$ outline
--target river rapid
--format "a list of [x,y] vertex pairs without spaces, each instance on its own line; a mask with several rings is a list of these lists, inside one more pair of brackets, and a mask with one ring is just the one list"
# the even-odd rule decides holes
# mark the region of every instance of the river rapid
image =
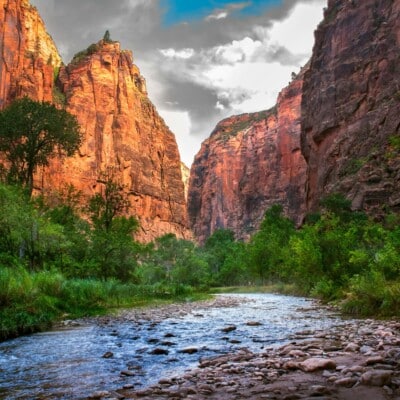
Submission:
[[179,312],[170,313],[154,310],[156,317],[152,318],[152,310],[131,315],[127,312],[121,317],[81,321],[80,325],[22,337],[0,343],[0,398],[9,399],[74,399],[85,398],[95,391],[119,389],[123,387],[144,387],[154,384],[161,379],[182,374],[198,365],[200,359],[234,352],[244,348],[257,352],[268,347],[276,347],[288,342],[302,334],[307,338],[314,331],[341,325],[343,322],[337,314],[308,299],[274,294],[231,294],[217,296],[217,301],[184,308]]

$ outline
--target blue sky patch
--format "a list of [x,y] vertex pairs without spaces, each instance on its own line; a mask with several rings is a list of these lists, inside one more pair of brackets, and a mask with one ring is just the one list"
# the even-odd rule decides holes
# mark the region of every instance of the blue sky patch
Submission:
[[195,21],[203,19],[210,15],[217,9],[223,9],[233,4],[238,4],[249,3],[243,8],[232,13],[237,16],[242,16],[257,15],[271,7],[281,5],[282,1],[280,0],[200,0],[161,0],[165,10],[164,21],[165,25],[173,25],[178,23]]

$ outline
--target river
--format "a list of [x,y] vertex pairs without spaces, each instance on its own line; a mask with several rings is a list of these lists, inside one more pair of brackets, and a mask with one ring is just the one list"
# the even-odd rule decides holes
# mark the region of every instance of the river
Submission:
[[[179,375],[198,364],[198,359],[236,351],[244,347],[256,352],[267,347],[274,347],[290,341],[301,332],[306,336],[315,330],[324,329],[341,324],[341,320],[336,314],[321,307],[309,299],[271,294],[231,294],[225,295],[240,300],[235,307],[210,307],[194,310],[188,314],[164,319],[156,324],[150,320],[129,321],[116,319],[107,324],[96,323],[96,319],[81,326],[62,329],[26,336],[0,343],[0,399],[82,399],[99,390],[114,390],[127,385],[143,387],[156,383],[160,378]],[[153,354],[155,350],[166,354]]]

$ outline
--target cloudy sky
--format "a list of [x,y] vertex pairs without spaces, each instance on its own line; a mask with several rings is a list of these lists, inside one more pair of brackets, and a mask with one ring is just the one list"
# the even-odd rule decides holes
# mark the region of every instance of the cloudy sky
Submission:
[[110,31],[111,39],[120,41],[123,48],[134,51],[134,59],[147,81],[149,96],[164,119],[176,136],[183,160],[189,167],[203,140],[208,137],[218,121],[230,115],[263,110],[272,107],[280,90],[289,83],[292,72],[297,72],[309,59],[313,44],[313,32],[322,18],[322,10],[327,0],[83,0],[30,0],[37,7],[57,45],[65,63],[69,62],[75,53],[100,40],[106,30]]

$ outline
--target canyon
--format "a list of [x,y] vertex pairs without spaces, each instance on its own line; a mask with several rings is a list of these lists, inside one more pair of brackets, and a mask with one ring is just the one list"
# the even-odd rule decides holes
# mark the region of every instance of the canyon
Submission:
[[308,213],[317,211],[321,200],[329,194],[340,193],[351,201],[352,209],[365,211],[379,219],[386,213],[400,210],[400,159],[399,155],[400,111],[400,5],[398,1],[385,0],[377,2],[373,0],[329,0],[322,20],[315,33],[315,43],[311,59],[300,74],[280,94],[275,108],[269,111],[232,117],[219,123],[196,157],[191,171],[188,208],[190,225],[201,243],[218,228],[232,229],[238,239],[246,239],[257,229],[267,208],[277,203],[282,205],[287,216],[300,226]]
[[180,157],[175,138],[147,96],[146,83],[133,61],[132,51],[121,50],[119,42],[101,40],[76,55],[68,66],[63,64],[56,47],[36,9],[30,5],[28,0],[1,0],[0,5],[0,35],[1,39],[0,58],[0,107],[4,107],[14,99],[26,96],[38,101],[51,101],[75,115],[81,127],[83,143],[77,154],[71,158],[58,158],[51,161],[49,166],[37,171],[35,178],[35,192],[46,194],[60,190],[71,184],[87,198],[103,189],[98,177],[105,172],[110,173],[125,191],[130,203],[130,213],[138,218],[141,227],[136,237],[143,241],[148,241],[166,233],[173,233],[180,237],[191,237],[187,225],[185,196]]
[[276,106],[269,110],[229,117],[218,124],[196,156],[190,172],[182,165],[175,138],[148,97],[145,80],[134,63],[131,51],[123,50],[118,42],[103,39],[77,54],[69,65],[64,65],[55,45],[35,7],[31,6],[28,0],[0,0],[0,109],[15,99],[26,96],[39,101],[50,101],[75,115],[81,127],[84,141],[75,157],[52,159],[50,165],[37,171],[35,178],[36,193],[51,194],[71,185],[81,192],[85,199],[103,190],[99,176],[109,170],[130,199],[130,213],[138,218],[141,226],[137,236],[141,241],[149,241],[165,233],[173,233],[182,238],[195,237],[201,244],[216,230],[222,228],[231,229],[237,238],[247,240],[257,230],[266,210],[274,204],[281,204],[286,215],[300,227],[308,213],[318,210],[320,200],[331,193],[340,193],[350,200],[353,209],[367,212],[379,219],[386,213],[400,210],[400,52],[400,2],[390,0],[346,0],[328,1],[323,20],[315,32],[315,43],[310,61],[279,95]]

